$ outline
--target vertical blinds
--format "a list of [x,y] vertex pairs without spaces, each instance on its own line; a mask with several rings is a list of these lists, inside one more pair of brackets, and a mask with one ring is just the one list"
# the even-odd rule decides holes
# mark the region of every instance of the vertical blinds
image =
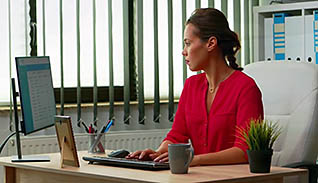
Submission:
[[[253,6],[257,5],[259,1],[233,0],[181,0],[177,1],[167,0],[154,0],[150,1],[136,0],[132,1],[134,9],[133,13],[136,30],[135,34],[129,34],[129,9],[131,5],[128,0],[111,1],[95,0],[90,1],[80,0],[57,1],[37,0],[37,20],[38,56],[45,55],[50,56],[53,73],[54,86],[60,88],[61,108],[61,114],[64,114],[64,87],[76,87],[77,93],[77,120],[81,120],[81,88],[87,86],[93,87],[93,120],[97,121],[98,93],[98,86],[109,86],[109,119],[114,119],[114,86],[124,86],[124,114],[123,119],[116,119],[129,125],[130,113],[130,84],[131,71],[129,67],[131,57],[135,57],[139,119],[140,124],[145,124],[145,100],[154,100],[153,115],[151,121],[160,122],[161,115],[160,104],[162,100],[168,100],[168,120],[173,121],[176,108],[174,100],[180,96],[185,79],[195,73],[189,71],[181,54],[183,47],[183,35],[184,23],[196,7],[214,7],[221,10],[232,22],[234,31],[238,33],[242,43],[243,53],[237,57],[240,64],[249,63],[252,54],[249,48],[252,44],[250,37],[252,27],[251,12]],[[28,55],[29,48],[28,43],[28,20],[26,11],[29,11],[27,1],[19,5],[25,16],[22,23],[24,38],[20,40],[14,40],[11,22],[15,20],[10,0],[5,3],[1,2],[7,10],[7,16],[4,16],[5,22],[8,26],[6,31],[0,30],[4,34],[8,35],[8,48],[4,54],[10,68],[6,78],[14,76],[14,70],[11,66],[14,54],[17,49],[12,43],[23,42],[23,54]],[[131,35],[135,35],[135,55],[131,55],[129,41]],[[1,101],[8,101],[10,94],[8,88],[4,98],[0,98]],[[9,78],[5,83],[9,86]],[[232,3],[232,10],[228,7]]]

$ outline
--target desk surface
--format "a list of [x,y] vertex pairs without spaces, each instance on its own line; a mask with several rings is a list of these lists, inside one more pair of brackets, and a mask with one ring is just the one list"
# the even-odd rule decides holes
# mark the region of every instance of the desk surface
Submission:
[[[63,168],[60,168],[60,154],[58,153],[46,154],[51,157],[51,162],[11,163],[11,157],[6,157],[0,158],[0,164],[6,167],[6,176],[10,175],[10,171],[13,170],[14,174],[17,174],[18,170],[26,170],[36,172],[41,172],[44,177],[48,174],[55,174],[54,178],[58,179],[56,175],[69,176],[75,183],[75,177],[90,177],[92,181],[96,179],[99,182],[103,182],[100,180],[107,180],[113,182],[183,182],[181,183],[191,182],[263,182],[264,180],[279,179],[285,176],[299,175],[307,177],[307,170],[301,169],[295,169],[276,167],[271,167],[271,173],[267,174],[253,174],[249,172],[248,164],[234,165],[205,166],[191,167],[190,166],[188,174],[171,174],[170,170],[156,171],[148,171],[135,169],[123,168],[100,165],[89,165],[86,161],[82,160],[82,156],[89,155],[85,152],[79,152],[80,168],[71,167],[67,166]],[[27,176],[20,178],[23,179],[28,177],[33,173],[29,172]],[[20,181],[11,181],[15,183]],[[21,182],[27,182],[26,180]],[[63,178],[64,182],[65,178]]]

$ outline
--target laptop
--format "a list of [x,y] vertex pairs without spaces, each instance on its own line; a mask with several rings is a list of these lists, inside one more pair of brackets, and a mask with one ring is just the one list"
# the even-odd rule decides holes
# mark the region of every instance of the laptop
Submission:
[[113,157],[97,156],[84,156],[83,159],[84,160],[89,162],[89,164],[96,164],[105,165],[122,167],[139,169],[148,170],[165,170],[169,169],[169,163],[158,162],[150,161],[146,161],[135,159],[117,158]]

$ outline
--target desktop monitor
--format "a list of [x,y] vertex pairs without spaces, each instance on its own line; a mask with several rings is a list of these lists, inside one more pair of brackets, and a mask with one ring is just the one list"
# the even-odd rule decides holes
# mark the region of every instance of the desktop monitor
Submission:
[[[35,161],[39,162],[44,161],[50,161],[49,157],[45,156],[22,156],[21,149],[20,137],[19,133],[20,131],[27,135],[32,133],[49,127],[55,124],[54,116],[56,115],[56,107],[54,94],[53,87],[49,57],[16,57],[16,64],[19,87],[19,93],[18,95],[15,88],[15,81],[12,77],[12,86],[13,98],[15,117],[17,153],[18,157],[13,157],[12,162],[30,162]],[[20,121],[21,129],[19,131],[19,123],[16,98],[19,94],[20,99],[22,114],[22,121]]]
[[16,57],[16,64],[19,87],[20,99],[23,120],[21,122],[21,129],[25,136],[26,135],[54,125],[54,115],[56,115],[56,107],[53,87],[49,57],[44,56],[42,57]]

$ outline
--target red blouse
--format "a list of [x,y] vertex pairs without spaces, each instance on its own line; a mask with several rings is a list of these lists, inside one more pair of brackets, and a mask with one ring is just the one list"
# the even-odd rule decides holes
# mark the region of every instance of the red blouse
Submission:
[[187,143],[190,138],[195,154],[201,154],[219,151],[233,147],[238,147],[246,153],[247,145],[239,138],[237,138],[238,133],[236,129],[237,126],[246,128],[248,123],[251,118],[255,119],[261,116],[263,119],[263,108],[261,92],[252,78],[240,71],[235,71],[224,81],[220,83],[209,113],[207,115],[206,100],[206,93],[208,89],[208,82],[204,73],[193,76],[187,79],[179,101],[179,103],[174,122],[170,131],[164,140],[169,140],[175,143]]

